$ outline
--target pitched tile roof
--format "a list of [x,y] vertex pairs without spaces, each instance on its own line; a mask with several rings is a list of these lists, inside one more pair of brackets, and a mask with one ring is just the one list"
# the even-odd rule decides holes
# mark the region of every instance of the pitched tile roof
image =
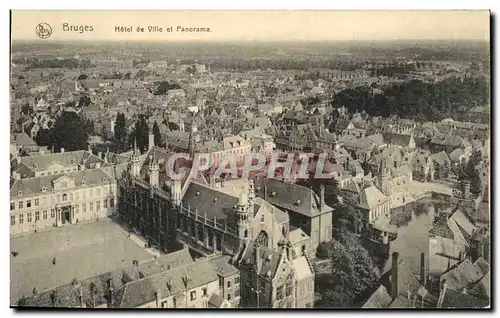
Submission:
[[201,259],[189,264],[146,277],[129,283],[123,287],[123,293],[115,293],[115,307],[124,308],[134,308],[156,300],[157,292],[163,298],[173,295],[181,294],[187,290],[207,284],[211,282],[218,281],[218,276],[211,261],[207,259]]

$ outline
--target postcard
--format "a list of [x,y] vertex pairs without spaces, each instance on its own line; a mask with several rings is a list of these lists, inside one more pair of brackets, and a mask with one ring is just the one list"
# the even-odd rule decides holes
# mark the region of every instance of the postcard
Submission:
[[327,308],[402,308],[425,309],[491,308],[490,166],[491,110],[490,11],[11,11],[10,100],[10,306],[18,309],[53,308],[160,309],[212,308],[216,309]]

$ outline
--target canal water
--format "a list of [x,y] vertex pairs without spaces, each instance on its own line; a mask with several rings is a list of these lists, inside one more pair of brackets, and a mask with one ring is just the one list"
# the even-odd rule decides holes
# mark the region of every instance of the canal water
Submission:
[[[405,268],[410,268],[415,275],[420,275],[420,265],[421,253],[425,253],[427,261],[428,260],[429,242],[429,231],[436,213],[450,212],[450,206],[449,202],[442,200],[428,198],[424,198],[407,205],[396,209],[391,212],[394,217],[394,223],[398,228],[398,233],[397,237],[390,245],[389,256],[394,252],[399,252],[400,264],[404,263]],[[383,260],[378,260],[378,264],[383,273],[389,270],[391,266],[390,258]]]

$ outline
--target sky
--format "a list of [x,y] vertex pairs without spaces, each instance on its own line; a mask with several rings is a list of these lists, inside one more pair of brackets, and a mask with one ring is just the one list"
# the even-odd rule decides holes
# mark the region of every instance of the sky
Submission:
[[[490,11],[485,11],[12,11],[11,40],[59,41],[100,40],[139,41],[299,41],[305,40],[320,41],[342,41],[405,40],[490,40]],[[49,24],[53,31],[48,39],[39,39],[35,31],[38,24],[43,22]],[[191,33],[177,32],[177,26],[188,27],[210,28],[211,32],[206,33]],[[64,23],[77,27],[92,26],[93,31],[64,31],[63,27]],[[132,27],[132,32],[115,32],[117,26]],[[163,32],[148,32],[148,25],[161,27]],[[137,32],[137,27],[143,27],[145,32]],[[170,26],[173,32],[166,32]]]

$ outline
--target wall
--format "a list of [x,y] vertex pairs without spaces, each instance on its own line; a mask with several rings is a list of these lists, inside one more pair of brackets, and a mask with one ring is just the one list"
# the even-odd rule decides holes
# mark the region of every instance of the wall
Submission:
[[[103,218],[116,212],[116,182],[111,184],[91,186],[48,193],[38,193],[32,196],[11,200],[11,205],[14,204],[15,209],[10,213],[15,219],[15,225],[11,225],[11,234],[19,234],[52,227],[56,224],[56,205],[71,204],[74,208],[74,217],[73,222],[77,222],[93,220],[99,217]],[[35,222],[37,211],[39,214],[39,220]],[[19,202],[22,201],[23,207],[19,210]],[[28,216],[31,212],[31,222],[28,222]],[[28,199],[31,203],[31,207],[27,207]],[[66,194],[66,201],[63,201],[63,194]],[[22,215],[23,223],[20,223],[20,215]],[[92,211],[90,211],[90,205],[92,202]],[[111,207],[111,201],[113,201],[113,207]],[[96,208],[99,203],[99,210]],[[106,203],[107,208],[104,207]]]

